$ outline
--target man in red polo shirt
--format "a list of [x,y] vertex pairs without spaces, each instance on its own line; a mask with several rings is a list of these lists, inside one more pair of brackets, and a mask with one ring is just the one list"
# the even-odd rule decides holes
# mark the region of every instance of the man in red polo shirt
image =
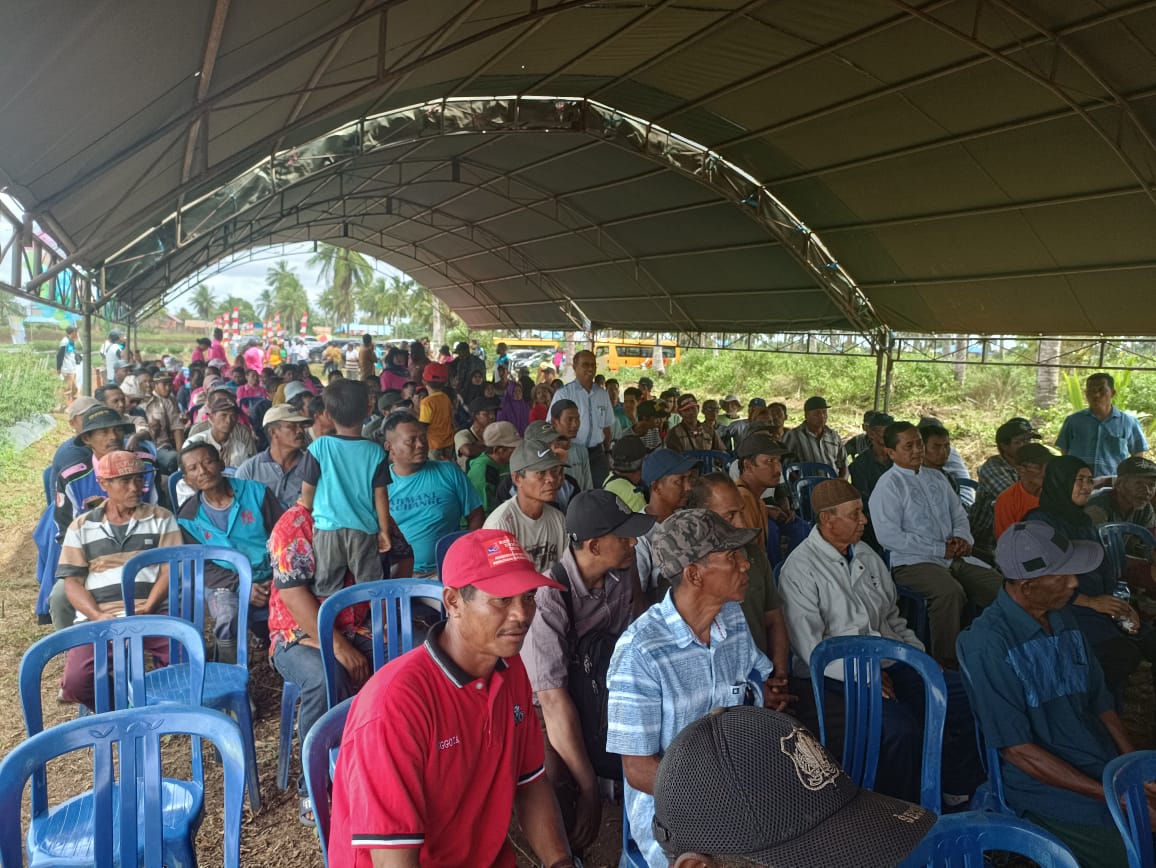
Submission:
[[515,868],[515,854],[507,839],[511,809],[515,809],[524,834],[541,862],[549,868],[574,868],[552,787],[544,774],[544,745],[533,709],[531,688],[519,654],[535,611],[535,590],[540,587],[564,588],[538,572],[513,535],[501,530],[478,530],[459,538],[448,551],[443,568],[443,599],[448,619],[434,626],[424,644],[378,670],[353,701],[346,724],[334,780],[328,864],[347,868]]

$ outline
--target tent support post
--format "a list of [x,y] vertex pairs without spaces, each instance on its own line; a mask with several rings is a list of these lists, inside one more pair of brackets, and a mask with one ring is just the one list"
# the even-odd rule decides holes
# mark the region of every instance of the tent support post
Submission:
[[884,347],[881,343],[876,350],[876,370],[874,394],[873,406],[873,410],[878,411],[880,408],[880,403],[882,395],[883,381],[883,376],[886,352]]
[[92,332],[92,308],[89,304],[85,306],[83,322],[84,338],[83,367],[84,395],[91,397],[93,393]]
[[882,408],[883,412],[888,412],[890,403],[895,358],[894,357],[894,340],[893,335],[889,332],[888,334],[885,355],[885,374],[883,390],[883,399]]

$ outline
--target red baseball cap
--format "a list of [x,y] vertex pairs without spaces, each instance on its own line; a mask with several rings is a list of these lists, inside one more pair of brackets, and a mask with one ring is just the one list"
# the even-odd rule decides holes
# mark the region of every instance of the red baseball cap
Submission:
[[449,378],[449,370],[447,366],[439,363],[428,363],[423,370],[423,380],[430,383],[441,384],[447,383]]
[[471,585],[494,597],[512,597],[540,587],[548,587],[565,591],[565,587],[536,570],[533,563],[513,534],[503,530],[483,529],[463,535],[451,545],[444,560],[441,578],[444,586],[456,588]]

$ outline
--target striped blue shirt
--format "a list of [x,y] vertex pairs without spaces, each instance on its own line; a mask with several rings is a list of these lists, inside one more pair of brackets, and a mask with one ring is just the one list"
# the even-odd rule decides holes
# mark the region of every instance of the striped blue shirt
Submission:
[[[726,602],[711,626],[709,646],[702,643],[677,611],[672,592],[630,625],[618,640],[608,671],[608,724],[607,751],[629,756],[661,755],[683,727],[707,714],[712,708],[762,702],[762,688],[772,669],[771,661],[755,646],[739,603]],[[667,868],[668,861],[650,831],[654,810],[653,797],[625,784],[625,798],[631,833],[651,868]]]

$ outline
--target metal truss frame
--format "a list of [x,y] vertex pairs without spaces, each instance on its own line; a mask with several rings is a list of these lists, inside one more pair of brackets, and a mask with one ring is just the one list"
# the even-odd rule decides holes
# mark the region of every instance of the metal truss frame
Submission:
[[[835,304],[846,319],[865,334],[879,336],[883,328],[868,299],[824,247],[819,238],[758,181],[710,149],[600,103],[582,99],[537,96],[512,98],[480,97],[441,99],[360,119],[306,143],[274,154],[208,195],[184,205],[154,228],[108,259],[105,265],[110,271],[137,260],[122,283],[104,288],[106,298],[129,295],[144,273],[155,270],[145,260],[163,263],[207,231],[226,226],[236,245],[251,243],[265,233],[241,225],[242,216],[256,206],[268,207],[280,195],[299,190],[305,182],[322,185],[339,169],[356,166],[358,158],[403,146],[412,150],[431,137],[480,132],[507,135],[541,134],[551,131],[590,135],[590,148],[602,142],[615,145],[658,165],[652,172],[674,171],[701,184],[767,230],[769,239],[783,245]],[[645,275],[673,309],[678,303],[643,267],[644,257],[605,257]],[[531,166],[504,172],[472,160],[473,168],[493,173],[487,184],[510,182],[512,177]],[[570,212],[601,239],[610,235],[589,218],[569,205]],[[452,158],[434,164],[434,169],[448,165],[456,180],[460,180],[461,162]],[[537,188],[542,204],[550,201],[558,215],[558,199],[566,197]],[[535,165],[566,157],[569,151],[538,160]],[[544,276],[545,271],[535,265],[529,272]],[[440,209],[469,191],[439,204]],[[683,322],[693,327],[693,321],[683,313]],[[308,207],[308,196],[297,207]],[[334,143],[343,149],[334,155]],[[345,214],[348,222],[357,216]]]

